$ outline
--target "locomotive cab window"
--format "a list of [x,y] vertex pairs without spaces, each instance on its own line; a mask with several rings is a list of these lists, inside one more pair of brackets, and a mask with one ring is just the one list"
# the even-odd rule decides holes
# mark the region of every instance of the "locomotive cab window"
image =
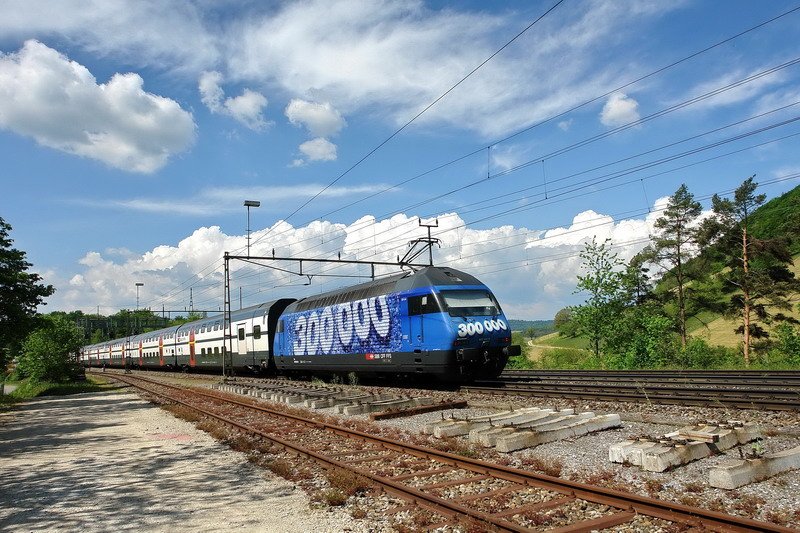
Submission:
[[416,315],[440,312],[441,310],[437,301],[433,294],[428,294],[424,295],[418,296],[408,298],[409,311],[409,315]]
[[481,316],[496,315],[500,313],[500,308],[492,294],[484,290],[451,290],[449,291],[441,291],[447,311],[452,316]]

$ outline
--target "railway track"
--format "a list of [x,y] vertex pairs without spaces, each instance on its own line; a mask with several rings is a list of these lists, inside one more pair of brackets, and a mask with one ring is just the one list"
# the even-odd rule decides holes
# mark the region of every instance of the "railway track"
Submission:
[[586,370],[506,370],[501,374],[500,378],[506,381],[532,381],[549,382],[572,381],[594,381],[598,379],[612,380],[618,382],[643,382],[641,381],[696,384],[756,386],[766,386],[770,385],[800,387],[800,371],[787,370],[783,371],[753,371],[681,370],[608,371]]
[[522,395],[612,401],[645,402],[660,404],[689,405],[712,407],[730,407],[742,409],[791,410],[800,410],[800,372],[755,372],[672,371],[614,372],[586,371],[506,371],[498,379],[478,381],[472,385],[461,387],[460,391],[499,395]]
[[702,527],[715,531],[794,531],[785,527],[604,488],[570,481],[465,457],[422,446],[406,443],[273,409],[252,401],[231,398],[227,395],[176,386],[141,377],[105,374],[110,378],[119,380],[148,393],[181,405],[244,432],[265,438],[289,451],[315,460],[326,468],[337,468],[356,473],[385,492],[409,502],[388,512],[417,507],[425,509],[441,517],[441,522],[428,525],[429,530],[447,524],[464,523],[501,531],[530,531],[546,526],[555,531],[591,531],[627,524],[634,525],[644,517],[680,525]]

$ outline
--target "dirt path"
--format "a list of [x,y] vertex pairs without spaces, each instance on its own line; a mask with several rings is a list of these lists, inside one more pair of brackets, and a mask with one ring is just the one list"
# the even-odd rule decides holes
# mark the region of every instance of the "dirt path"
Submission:
[[128,393],[114,392],[39,399],[0,416],[0,470],[3,474],[0,489],[0,531],[157,531],[173,533],[177,531],[250,531],[267,532],[350,531],[363,529],[341,511],[310,510],[307,495],[281,478],[267,478],[265,472],[248,463],[242,455],[216,442],[207,434]]

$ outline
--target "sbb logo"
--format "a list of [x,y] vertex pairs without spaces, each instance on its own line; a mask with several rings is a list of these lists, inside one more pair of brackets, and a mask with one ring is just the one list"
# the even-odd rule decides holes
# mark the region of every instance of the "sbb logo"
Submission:
[[463,337],[483,334],[484,332],[503,331],[507,330],[507,324],[501,319],[493,319],[479,322],[462,323],[458,325],[458,336]]

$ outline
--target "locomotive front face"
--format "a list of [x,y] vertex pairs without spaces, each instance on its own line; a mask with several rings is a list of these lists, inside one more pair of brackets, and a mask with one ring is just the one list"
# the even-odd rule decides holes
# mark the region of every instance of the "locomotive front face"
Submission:
[[479,377],[488,377],[498,374],[504,368],[509,356],[518,355],[519,347],[511,345],[511,332],[508,323],[492,293],[486,288],[443,288],[439,292],[443,310],[448,316],[454,334],[453,347],[456,353],[456,361],[465,367],[464,371]]

